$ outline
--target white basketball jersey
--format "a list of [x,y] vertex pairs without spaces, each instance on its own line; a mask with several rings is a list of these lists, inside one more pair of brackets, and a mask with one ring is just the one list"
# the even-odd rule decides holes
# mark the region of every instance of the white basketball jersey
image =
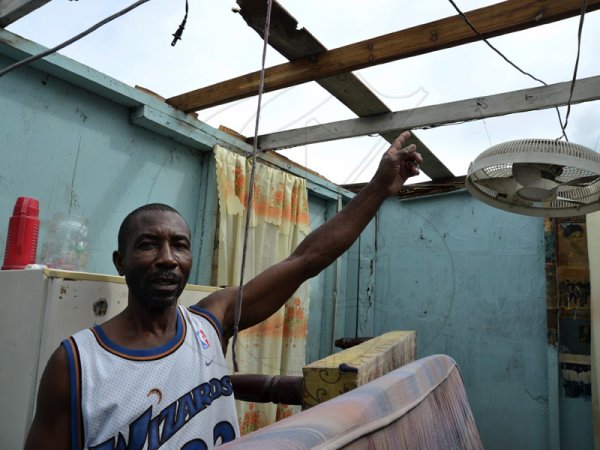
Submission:
[[131,350],[111,342],[99,326],[78,333],[63,342],[68,355],[71,396],[71,448],[97,450],[151,450],[158,449],[204,450],[239,437],[239,432],[232,387],[221,345],[221,325],[210,312],[195,307],[185,308],[178,306],[177,311],[177,325],[175,337],[164,346],[147,350]]

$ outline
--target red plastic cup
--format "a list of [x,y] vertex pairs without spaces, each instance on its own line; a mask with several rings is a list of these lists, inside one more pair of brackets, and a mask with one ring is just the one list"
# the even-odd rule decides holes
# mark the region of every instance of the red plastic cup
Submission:
[[39,203],[37,199],[26,197],[19,197],[16,202],[14,207],[13,214],[10,218],[3,264],[1,270],[8,270],[23,269],[29,264],[34,264],[36,259],[38,235],[39,233]]

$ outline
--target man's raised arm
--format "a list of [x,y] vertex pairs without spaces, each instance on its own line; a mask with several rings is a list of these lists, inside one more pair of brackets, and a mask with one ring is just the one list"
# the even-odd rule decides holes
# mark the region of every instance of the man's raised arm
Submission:
[[[337,215],[307,236],[304,240],[288,258],[270,267],[245,284],[243,291],[243,302],[240,329],[248,328],[264,320],[277,311],[304,281],[317,275],[350,247],[373,217],[385,199],[398,193],[408,178],[419,174],[419,166],[422,162],[421,154],[417,153],[414,145],[403,147],[411,133],[403,132],[393,143],[383,156],[374,177]],[[200,305],[212,311],[222,322],[225,338],[229,338],[232,332],[236,299],[238,288],[225,288],[202,301]]]

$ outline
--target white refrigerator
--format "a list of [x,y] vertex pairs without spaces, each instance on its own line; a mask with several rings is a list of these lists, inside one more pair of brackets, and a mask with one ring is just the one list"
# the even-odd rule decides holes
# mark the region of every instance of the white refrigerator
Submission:
[[[25,438],[32,421],[38,384],[48,359],[62,340],[78,331],[106,321],[124,309],[127,304],[127,288],[122,277],[89,273],[63,271],[48,269],[0,271],[0,406],[0,450],[23,449]],[[180,298],[180,304],[190,306],[219,288],[206,286],[188,285]]]

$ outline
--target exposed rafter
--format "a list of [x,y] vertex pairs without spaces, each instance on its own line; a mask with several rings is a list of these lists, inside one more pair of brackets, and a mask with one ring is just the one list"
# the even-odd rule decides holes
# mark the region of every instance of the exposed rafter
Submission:
[[0,27],[5,27],[38,8],[49,2],[51,0],[0,0]]
[[[271,13],[271,27],[269,35],[269,44],[282,55],[290,60],[294,60],[308,55],[328,51],[306,28],[298,29],[298,21],[292,16],[277,2],[273,2]],[[317,83],[330,93],[351,110],[360,117],[392,112],[373,92],[352,73],[346,73],[317,80]],[[453,177],[452,172],[413,134],[409,144],[415,144],[425,160],[420,169],[433,180]],[[237,0],[238,4],[241,8],[240,14],[249,26],[262,37],[266,14],[266,3],[262,0]],[[396,135],[389,133],[382,135],[388,142],[392,142]]]
[[[366,135],[374,133],[397,132],[408,129],[412,130],[493,117],[566,105],[569,100],[571,81],[550,85],[435,105],[363,118],[346,120],[259,136],[258,146],[262,149],[277,149]],[[578,79],[573,94],[571,104],[600,100],[600,76]]]
[[[265,74],[265,92],[271,91],[347,72],[476,41],[480,39],[459,15],[446,18],[393,33],[359,42],[332,50],[301,58],[297,60],[268,68]],[[581,11],[581,0],[509,0],[504,2],[471,11],[466,14],[475,27],[487,38],[501,35],[525,29],[579,15]],[[258,92],[259,72],[255,72],[170,98],[166,102],[181,110],[189,112],[253,96]],[[587,0],[587,12],[600,9],[600,0]]]

